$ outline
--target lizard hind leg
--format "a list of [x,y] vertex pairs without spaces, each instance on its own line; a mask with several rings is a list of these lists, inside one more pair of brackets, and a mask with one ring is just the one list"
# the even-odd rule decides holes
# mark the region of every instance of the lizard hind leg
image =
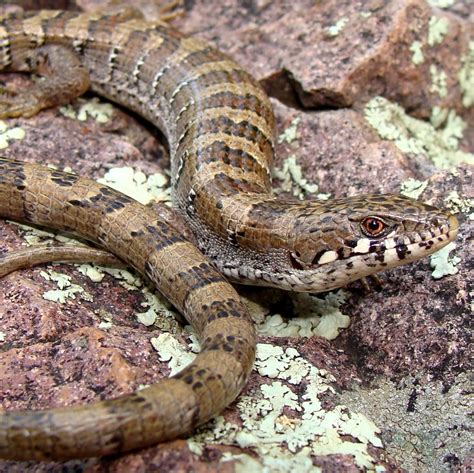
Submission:
[[68,103],[73,99],[83,94],[89,87],[90,83],[89,74],[78,56],[69,47],[53,44],[30,50],[12,64],[13,69],[35,73],[41,76],[31,86],[23,90],[15,90],[7,88],[0,89],[0,118],[30,117],[47,108]]

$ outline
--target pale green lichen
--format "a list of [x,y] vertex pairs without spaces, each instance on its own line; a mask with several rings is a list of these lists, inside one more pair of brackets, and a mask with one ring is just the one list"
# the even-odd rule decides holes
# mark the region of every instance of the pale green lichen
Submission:
[[[251,472],[260,473],[271,473],[273,472],[277,473],[283,471],[289,471],[289,463],[288,459],[279,463],[274,462],[271,469],[263,467],[259,461],[251,456],[243,453],[239,454],[233,454],[229,452],[225,452],[223,456],[222,462],[234,462],[234,469],[235,473],[247,473]],[[313,466],[310,458],[301,458],[299,457],[294,459],[291,470],[301,473],[320,473],[323,471],[320,468]]]
[[0,342],[4,342],[6,339],[6,333],[2,331],[0,331]]
[[9,223],[18,226],[19,230],[23,233],[23,238],[27,246],[34,246],[42,244],[46,241],[54,240],[55,234],[51,232],[44,230],[39,229],[26,224],[15,222],[9,221]]
[[155,350],[157,351],[162,362],[167,362],[170,369],[170,377],[180,371],[194,360],[195,355],[185,348],[174,336],[169,333],[164,333],[156,337],[151,338],[150,342]]
[[58,288],[57,290],[50,290],[43,293],[43,298],[47,300],[64,304],[69,300],[75,300],[78,294],[83,300],[92,301],[93,299],[92,295],[87,292],[79,285],[71,283],[71,277],[52,270],[48,270],[46,271],[41,271],[40,275],[48,281],[53,281],[57,284]]
[[[143,286],[143,282],[138,274],[127,269],[123,268],[100,267],[100,271],[101,270],[106,273],[118,280],[119,284],[123,287],[128,290],[140,290]],[[96,268],[99,268],[97,265]]]
[[429,157],[437,167],[448,169],[463,163],[474,164],[474,154],[466,153],[458,149],[460,139],[462,139],[466,125],[463,121],[454,111],[450,111],[446,116],[444,127],[437,129],[430,123],[411,117],[398,105],[382,97],[376,97],[367,103],[364,112],[365,118],[378,133],[381,138],[392,141],[401,151],[406,153],[423,154]]
[[[93,300],[92,295],[87,292],[79,285],[71,283],[71,277],[52,270],[40,271],[40,274],[46,280],[56,282],[58,289],[47,291],[42,295],[44,299],[63,304],[70,300],[75,300],[77,294],[84,300],[89,301]],[[26,224],[20,224],[16,222],[11,222],[19,227],[23,234],[23,238],[28,246],[48,246],[55,241],[68,244],[73,244],[79,246],[85,246],[82,242],[62,234],[58,234],[44,230],[39,229]]]
[[192,439],[188,439],[187,445],[190,452],[198,456],[201,456],[204,450],[204,445],[198,442],[194,442]]
[[401,194],[414,199],[418,199],[425,190],[428,184],[428,181],[421,181],[411,178],[403,182],[402,181],[400,192]]
[[191,325],[185,325],[184,330],[186,334],[187,341],[187,345],[190,350],[194,353],[199,353],[201,350],[201,345],[199,340]]
[[298,116],[293,119],[291,123],[278,137],[278,143],[283,143],[285,142],[289,144],[297,140],[298,135],[297,132],[297,128],[300,121],[300,117]]
[[63,114],[62,115],[68,118],[76,120],[77,118],[77,113],[73,106],[69,104],[59,107],[59,112]]
[[[235,455],[229,452],[224,461],[238,461],[241,465],[241,469],[252,465],[255,471],[283,472],[294,471],[310,472],[317,471],[311,463],[311,455],[320,455],[343,454],[352,455],[358,467],[373,470],[376,466],[374,460],[369,452],[369,446],[382,447],[377,428],[371,421],[361,414],[351,411],[343,405],[333,405],[325,408],[319,396],[333,395],[335,392],[331,384],[335,379],[326,371],[318,369],[301,357],[297,349],[276,347],[268,344],[258,344],[255,369],[264,376],[270,377],[273,381],[267,384],[263,384],[250,396],[241,396],[237,403],[241,418],[241,424],[226,422],[221,418],[210,424],[211,430],[204,429],[192,438],[193,445],[215,443],[230,445],[237,443],[241,448],[251,449],[258,459],[253,461],[239,453]],[[293,390],[292,385],[298,386],[297,390]]]
[[86,121],[89,117],[100,123],[105,123],[109,121],[114,112],[113,106],[109,103],[102,102],[97,98],[95,97],[82,104],[77,112],[71,105],[66,105],[59,108],[60,112],[65,116],[72,119],[76,119],[80,121]]
[[447,75],[444,70],[439,69],[435,64],[431,64],[429,68],[432,81],[432,84],[430,88],[430,91],[439,95],[439,97],[443,98],[447,96]]
[[325,28],[326,35],[330,37],[335,37],[339,35],[342,31],[348,22],[350,20],[347,18],[342,18],[335,23],[335,24]]
[[160,313],[164,316],[164,311],[168,312],[159,297],[155,293],[150,291],[145,286],[143,293],[146,299],[140,305],[148,310],[136,314],[137,320],[141,323],[146,326],[150,326],[154,325],[157,321]]
[[[469,387],[472,383],[468,373],[459,374],[450,384],[448,389],[443,381],[432,382],[433,376],[425,377],[425,381],[422,373],[417,373],[416,378],[399,379],[395,382],[382,378],[375,381],[371,387],[356,385],[349,391],[343,392],[341,401],[354,410],[370,414],[372,420],[384,429],[384,445],[387,456],[392,458],[399,464],[403,471],[412,472],[426,472],[449,473],[456,469],[446,459],[466,459],[471,452],[474,439],[471,414],[474,397]],[[414,407],[412,411],[407,411],[408,399],[414,399]],[[458,348],[452,346],[453,353]]]
[[255,319],[257,331],[263,335],[284,337],[293,336],[303,337],[320,336],[329,340],[333,340],[338,336],[341,329],[349,326],[350,322],[350,318],[341,312],[340,307],[345,301],[346,295],[343,289],[332,293],[328,293],[323,296],[316,296],[305,293],[297,293],[293,295],[293,300],[295,316],[290,319],[286,320],[279,314],[273,314],[269,316],[261,317],[257,320]]
[[136,314],[138,321],[147,326],[153,325],[161,330],[169,332],[173,334],[179,333],[181,329],[180,325],[177,320],[178,314],[170,308],[170,304],[166,301],[155,291],[146,286],[141,290],[145,300],[139,304],[147,310],[145,312],[141,312]]
[[107,312],[103,309],[99,309],[99,315],[102,321],[98,324],[98,328],[105,330],[112,328],[113,324],[113,317]]
[[[303,172],[301,166],[297,163],[297,159],[295,155],[290,155],[283,163],[282,168],[273,168],[272,173],[272,177],[281,180],[280,186],[274,188],[276,193],[289,192],[301,200],[308,194],[315,194],[318,190],[318,185],[309,183],[307,179],[303,177]],[[292,144],[296,142],[298,138],[298,125],[301,117],[297,116],[292,121],[290,125],[278,138],[278,142]],[[326,194],[319,194],[317,197],[321,199],[326,199],[330,196]]]
[[462,102],[464,107],[471,107],[474,103],[474,41],[469,41],[469,51],[467,55],[462,59],[462,67],[459,72],[458,78],[462,95]]
[[[455,149],[459,146],[459,142],[463,137],[464,131],[467,127],[466,123],[452,110],[448,113],[444,128],[438,128],[438,132],[442,138],[442,142],[445,143],[448,149]],[[465,162],[474,162],[472,159],[473,155],[471,154],[471,159]]]
[[40,246],[42,245],[47,246],[55,243],[72,244],[79,246],[88,246],[85,242],[79,239],[71,237],[65,234],[46,230],[31,226],[27,224],[10,221],[8,222],[18,227],[27,246]]
[[17,140],[22,140],[26,135],[25,130],[19,127],[9,128],[8,124],[0,119],[0,149],[4,149],[8,147],[10,140],[14,139]]
[[128,290],[139,290],[144,285],[139,275],[124,268],[115,268],[91,264],[81,264],[76,266],[80,273],[86,276],[94,282],[101,282],[106,274],[108,274],[117,279],[120,285]]
[[410,46],[409,50],[413,53],[412,58],[412,62],[417,65],[418,65],[424,62],[424,58],[422,50],[422,43],[419,41],[414,41]]
[[139,313],[135,316],[137,316],[137,320],[142,324],[146,326],[151,326],[156,322],[157,318],[157,313],[153,310],[149,310],[143,313]]
[[77,266],[78,271],[87,277],[93,282],[96,283],[100,283],[103,279],[105,275],[105,273],[101,270],[100,266],[98,266],[91,264],[81,264]]
[[112,168],[101,178],[96,181],[107,185],[135,199],[143,204],[147,204],[153,201],[157,201],[161,202],[170,201],[170,192],[167,187],[168,179],[162,174],[158,173],[148,176],[142,172],[129,167],[124,167],[120,168]]
[[51,169],[55,170],[59,170],[70,173],[75,174],[76,174],[73,169],[69,166],[67,166],[61,167],[55,164],[51,163],[41,163],[44,165],[48,168]]
[[56,272],[51,270],[46,270],[48,271],[41,271],[40,274],[42,277],[48,281],[55,281],[59,289],[63,289],[68,287],[71,286],[71,277],[67,275]]
[[[154,325],[161,329],[175,333],[179,331],[179,324],[176,319],[176,313],[170,309],[170,305],[148,287],[144,285],[139,275],[124,268],[117,268],[107,267],[91,264],[75,265],[80,273],[86,276],[95,283],[100,283],[107,273],[116,279],[121,286],[128,290],[140,290],[145,300],[140,304],[147,310],[135,314],[137,320],[147,326]],[[80,245],[84,246],[81,242],[62,234],[57,234],[35,228],[25,224],[16,224],[25,233],[23,237],[29,245],[37,246],[54,240],[62,243]],[[62,274],[57,282],[61,285],[65,285],[62,291],[48,291],[45,298],[63,303],[69,298],[74,298],[74,294],[82,294],[82,299],[87,298],[84,294],[84,290],[77,285],[70,284],[70,277]],[[101,322],[100,328],[109,328],[109,319]]]
[[[95,283],[100,283],[107,273],[116,279],[121,286],[128,290],[140,290],[145,300],[140,304],[147,310],[135,313],[137,320],[147,326],[153,325],[158,328],[173,333],[177,333],[181,331],[176,312],[170,308],[170,304],[160,297],[158,293],[151,290],[148,286],[144,286],[142,279],[135,273],[123,268],[112,268],[89,264],[75,265],[80,273],[86,276]],[[67,275],[48,270],[40,273],[46,279],[56,281],[59,289],[44,292],[43,298],[64,304],[69,299],[75,299],[77,294],[84,300],[92,301],[92,296],[78,285],[71,283],[71,277]],[[38,229],[25,224],[17,224],[24,233],[24,237],[28,244],[36,246],[48,242],[57,241],[68,244],[82,245],[82,243],[67,236]],[[102,319],[98,326],[102,329],[109,329],[112,325],[112,319],[110,314],[99,314]]]
[[459,195],[458,191],[451,191],[445,199],[446,207],[450,209],[454,214],[461,212],[467,215],[470,220],[474,220],[474,214],[471,212],[474,207],[474,198],[465,198]]
[[287,381],[291,384],[299,384],[309,373],[309,365],[305,363],[300,363],[298,358],[299,354],[297,350],[293,348],[285,348],[275,345],[262,343],[258,345],[257,361],[254,368],[261,376],[265,376],[272,379],[279,378]]
[[98,311],[96,311],[101,321],[99,322],[98,327],[99,328],[105,330],[109,330],[113,325],[113,317],[111,313],[106,309],[102,307],[99,307]]
[[292,192],[293,195],[301,200],[304,199],[305,195],[318,192],[318,185],[309,183],[304,177],[301,166],[296,161],[296,156],[292,155],[285,160],[281,168],[274,168],[272,174],[273,177],[278,179],[282,182],[275,190],[276,193],[287,192]]
[[441,127],[443,123],[445,123],[448,118],[450,111],[449,109],[437,106],[434,106],[431,112],[430,118],[430,122],[433,126],[433,127],[437,129]]
[[440,44],[449,30],[449,23],[448,19],[444,17],[440,17],[432,16],[429,21],[428,30],[428,45],[432,47],[437,44]]
[[459,270],[456,266],[461,260],[459,257],[455,256],[450,257],[450,253],[456,249],[456,245],[454,242],[450,242],[450,243],[440,250],[430,256],[430,265],[434,270],[432,273],[432,277],[435,279],[439,279],[445,276],[457,274]]
[[454,5],[455,1],[456,0],[428,0],[428,3],[433,7],[443,9],[448,8]]

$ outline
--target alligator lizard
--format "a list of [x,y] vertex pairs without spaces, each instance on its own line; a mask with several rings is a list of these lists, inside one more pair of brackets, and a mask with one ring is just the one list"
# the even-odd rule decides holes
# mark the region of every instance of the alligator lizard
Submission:
[[202,339],[202,352],[182,373],[134,394],[94,404],[36,411],[0,412],[0,458],[47,460],[100,455],[126,451],[187,434],[219,412],[237,396],[249,376],[254,358],[255,334],[249,317],[233,288],[212,268],[210,263],[230,280],[299,291],[324,292],[377,272],[422,258],[454,240],[457,232],[457,219],[444,211],[399,195],[366,195],[319,202],[282,201],[272,196],[270,172],[273,160],[274,118],[269,100],[256,81],[230,59],[199,39],[184,37],[166,26],[124,16],[47,10],[0,19],[0,68],[6,71],[37,72],[46,78],[21,95],[0,98],[0,116],[27,116],[81,94],[87,88],[142,115],[166,134],[170,149],[174,202],[193,230],[202,253],[148,209],[112,189],[78,176],[6,159],[0,159],[0,216],[72,231],[101,245],[150,278],[186,317]]

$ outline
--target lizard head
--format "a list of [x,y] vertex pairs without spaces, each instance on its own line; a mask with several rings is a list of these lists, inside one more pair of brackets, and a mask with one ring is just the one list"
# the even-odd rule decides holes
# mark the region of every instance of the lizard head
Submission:
[[[224,273],[240,282],[278,287],[294,291],[319,292],[343,286],[350,282],[424,257],[442,248],[456,237],[458,229],[457,218],[448,212],[401,195],[384,195],[374,194],[348,198],[335,199],[329,202],[280,203],[276,200],[265,204],[265,212],[261,208],[258,216],[259,220],[266,220],[265,226],[271,224],[273,232],[266,252],[260,252],[239,266],[237,277],[225,268],[220,268]],[[246,221],[251,231],[254,226],[251,218]],[[284,206],[285,212],[278,212],[278,205]]]

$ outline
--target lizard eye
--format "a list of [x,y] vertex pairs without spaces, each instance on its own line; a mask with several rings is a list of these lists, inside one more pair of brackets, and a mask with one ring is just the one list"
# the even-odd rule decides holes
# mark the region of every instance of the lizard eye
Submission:
[[380,219],[375,217],[366,217],[361,223],[361,228],[364,234],[371,237],[376,237],[381,235],[388,226]]

